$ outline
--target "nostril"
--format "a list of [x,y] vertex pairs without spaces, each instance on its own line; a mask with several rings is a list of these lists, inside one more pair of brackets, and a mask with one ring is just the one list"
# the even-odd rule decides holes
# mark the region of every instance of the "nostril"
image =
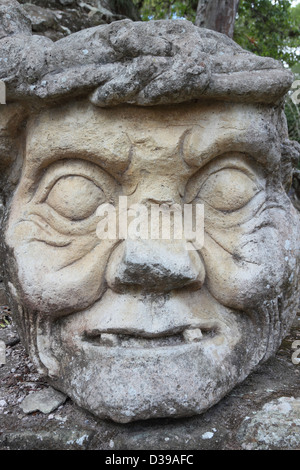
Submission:
[[112,254],[107,267],[106,278],[108,285],[114,290],[120,292],[124,291],[130,287],[139,287],[146,291],[157,291],[164,292],[188,286],[194,289],[199,289],[204,282],[205,272],[203,263],[197,252],[191,252],[186,250],[184,244],[175,242],[167,243],[165,241],[149,240],[128,240],[119,245]]

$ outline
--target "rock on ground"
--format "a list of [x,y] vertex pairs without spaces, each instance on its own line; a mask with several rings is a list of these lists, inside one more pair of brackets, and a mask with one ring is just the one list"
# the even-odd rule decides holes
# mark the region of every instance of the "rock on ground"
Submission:
[[290,449],[300,449],[300,398],[288,397],[281,397],[268,402],[259,410],[253,413],[252,417],[247,417],[242,424],[239,433],[239,437],[243,442],[243,448],[247,450],[267,450],[271,448]]
[[36,411],[40,411],[45,414],[48,414],[55,410],[66,401],[67,397],[65,395],[51,387],[45,389],[31,394],[25,397],[21,404],[22,411],[26,414],[32,413]]

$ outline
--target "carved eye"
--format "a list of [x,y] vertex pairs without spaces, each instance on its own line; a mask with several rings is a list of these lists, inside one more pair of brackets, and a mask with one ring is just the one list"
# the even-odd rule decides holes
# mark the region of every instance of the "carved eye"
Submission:
[[104,192],[89,179],[81,176],[65,176],[60,178],[51,189],[46,200],[47,204],[64,217],[74,220],[81,220],[86,218],[93,214],[99,205],[105,202],[105,197]]
[[243,172],[239,170],[231,168],[227,168],[218,171],[215,173],[210,175],[202,186],[198,194],[198,196],[214,208],[221,211],[234,211],[239,209],[248,203],[255,195],[259,189],[255,183]]

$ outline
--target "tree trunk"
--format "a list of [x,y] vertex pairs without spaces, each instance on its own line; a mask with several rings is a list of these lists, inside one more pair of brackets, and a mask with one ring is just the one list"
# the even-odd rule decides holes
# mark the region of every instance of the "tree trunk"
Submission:
[[204,27],[210,29],[223,33],[232,38],[233,37],[234,27],[237,10],[238,10],[239,0],[199,0],[198,4],[195,24],[200,27]]

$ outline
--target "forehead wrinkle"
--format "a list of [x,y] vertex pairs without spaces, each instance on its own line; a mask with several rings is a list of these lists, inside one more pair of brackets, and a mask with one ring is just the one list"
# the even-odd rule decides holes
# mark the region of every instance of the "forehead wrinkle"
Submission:
[[42,130],[37,127],[29,137],[26,143],[25,168],[27,167],[29,172],[36,173],[57,161],[64,159],[80,159],[89,161],[98,165],[104,169],[109,170],[113,173],[119,174],[125,171],[130,161],[131,144],[127,134],[125,132],[121,138],[119,134],[115,141],[119,143],[119,148],[110,147],[105,140],[105,135],[95,139],[94,135],[89,135],[85,139],[81,139],[77,131],[67,132],[63,129],[47,129],[45,133],[41,133]]
[[[155,176],[155,178],[159,177],[158,170],[163,173],[164,177],[168,176],[173,178],[176,173],[177,179],[181,176],[190,176],[192,172],[191,168],[187,165],[182,155],[183,143],[188,133],[191,132],[192,126],[191,124],[188,129],[185,123],[180,125],[158,126],[151,130],[151,133],[147,132],[139,136],[133,132],[129,137],[132,143],[132,154],[130,163],[124,174],[125,179],[139,173],[143,174],[145,171]],[[164,132],[159,136],[159,130],[165,131],[167,129],[171,130],[167,136]]]
[[[135,134],[142,133],[156,140],[161,132],[169,135],[167,144],[163,143],[166,150],[171,141],[172,147],[176,147],[173,137],[177,136],[177,145],[181,138],[181,158],[183,162],[189,169],[201,166],[213,158],[227,151],[243,151],[251,154],[259,160],[264,161],[267,154],[274,150],[276,138],[270,139],[270,128],[265,131],[264,137],[257,137],[262,135],[262,131],[259,127],[258,122],[264,123],[263,114],[257,108],[246,106],[227,106],[207,106],[194,108],[186,113],[164,114],[160,112],[156,113],[152,110],[123,110],[120,117],[116,110],[106,110],[104,114],[93,108],[69,108],[66,113],[55,111],[54,115],[47,113],[33,120],[33,125],[28,134],[29,166],[47,166],[49,162],[62,158],[85,158],[96,163],[104,162],[103,169],[110,167],[113,174],[115,165],[119,167],[118,174],[126,173],[131,164],[132,144],[140,140],[140,144],[146,145]],[[118,149],[118,155],[113,158],[111,154],[105,156],[101,148],[111,150],[114,143],[121,140],[122,136],[127,139],[127,145],[121,145]],[[197,141],[193,148],[189,144],[192,140]],[[64,145],[56,145],[59,138]],[[73,109],[79,113],[72,114]],[[32,146],[32,137],[35,142]],[[108,144],[105,139],[111,140]],[[268,141],[268,145],[263,144]]]
[[265,166],[275,167],[280,159],[280,143],[277,132],[276,127],[266,127],[264,122],[259,123],[259,119],[255,122],[251,122],[247,125],[236,126],[229,123],[226,125],[220,122],[210,127],[199,124],[194,125],[192,130],[187,137],[184,147],[183,156],[187,165],[198,169],[205,165],[213,159],[231,151],[236,152],[247,153]]

